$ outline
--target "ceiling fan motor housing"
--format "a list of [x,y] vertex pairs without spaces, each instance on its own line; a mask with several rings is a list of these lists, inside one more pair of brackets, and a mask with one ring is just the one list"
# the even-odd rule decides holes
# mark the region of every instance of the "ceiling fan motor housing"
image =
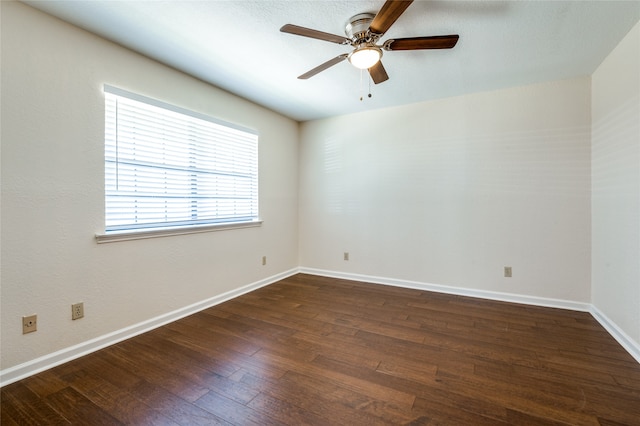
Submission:
[[345,30],[347,37],[351,39],[354,46],[365,42],[376,42],[372,39],[371,34],[368,30],[371,23],[376,15],[369,13],[362,13],[354,16],[349,19],[346,25]]

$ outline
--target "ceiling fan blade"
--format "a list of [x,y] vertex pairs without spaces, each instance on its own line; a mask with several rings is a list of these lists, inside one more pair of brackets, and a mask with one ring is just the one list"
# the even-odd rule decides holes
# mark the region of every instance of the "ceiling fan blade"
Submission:
[[280,28],[281,32],[307,37],[331,42],[339,44],[350,44],[350,40],[345,37],[332,34],[299,26],[290,24],[287,24]]
[[395,39],[388,40],[384,43],[383,48],[390,51],[403,50],[437,49],[449,49],[454,47],[459,39],[459,35],[447,35],[445,36],[432,36]]
[[411,4],[414,0],[387,0],[383,6],[374,18],[369,27],[370,32],[380,35],[383,35]]
[[368,69],[370,75],[375,84],[379,84],[389,79],[388,75],[381,61],[378,61],[375,65]]
[[347,58],[348,54],[342,54],[314,68],[306,73],[299,76],[298,79],[307,79],[325,70],[336,64],[341,62]]

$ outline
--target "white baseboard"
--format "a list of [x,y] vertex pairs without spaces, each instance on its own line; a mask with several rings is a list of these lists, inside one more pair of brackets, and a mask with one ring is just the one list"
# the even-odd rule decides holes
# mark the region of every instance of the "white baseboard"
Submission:
[[523,304],[546,307],[558,308],[576,311],[589,312],[605,329],[634,359],[640,363],[640,345],[629,336],[612,321],[592,304],[572,301],[514,294],[456,287],[389,278],[324,270],[311,268],[301,267],[298,272],[314,275],[373,283],[450,294]]
[[4,386],[35,374],[88,354],[177,320],[270,284],[299,273],[298,267],[266,278],[222,294],[139,323],[116,331],[35,359],[0,371],[0,387]]
[[339,272],[301,267],[299,272],[308,274],[366,282],[428,291],[500,301],[539,306],[565,309],[586,312],[590,312],[591,304],[565,300],[498,292],[457,287],[390,278]]
[[591,308],[590,313],[629,354],[640,364],[640,345],[636,342],[621,329],[610,319],[596,307],[592,305]]

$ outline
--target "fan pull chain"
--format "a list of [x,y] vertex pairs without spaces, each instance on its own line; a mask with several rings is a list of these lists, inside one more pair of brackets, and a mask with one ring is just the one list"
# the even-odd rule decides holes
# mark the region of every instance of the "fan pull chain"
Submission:
[[[363,101],[363,77],[364,71],[362,68],[360,71],[360,101]],[[371,90],[371,80],[372,79],[368,78],[368,93],[367,97],[370,98],[372,97]]]

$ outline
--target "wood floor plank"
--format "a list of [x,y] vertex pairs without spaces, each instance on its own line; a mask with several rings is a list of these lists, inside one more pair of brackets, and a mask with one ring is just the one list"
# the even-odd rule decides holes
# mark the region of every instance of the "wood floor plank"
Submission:
[[[156,351],[140,351],[142,345],[134,345],[134,342],[130,340],[127,346],[121,345],[114,346],[111,352],[118,359],[120,363],[140,377],[151,383],[161,386],[176,395],[188,401],[193,402],[210,390],[203,385],[191,380],[193,373],[188,369],[181,370],[157,363],[163,359],[159,358]],[[183,370],[186,375],[181,374]]]
[[161,387],[144,381],[137,384],[134,390],[136,394],[140,398],[148,405],[155,408],[159,412],[181,425],[194,425],[203,426],[214,425],[227,426],[231,424],[207,410],[203,409],[198,406],[179,397]]
[[[44,400],[29,389],[23,381],[11,384],[2,388],[0,393],[1,397],[0,424],[13,424],[36,425],[44,424],[53,425],[65,425],[71,423]],[[57,390],[53,393],[61,391],[63,388]]]
[[175,323],[165,326],[172,330],[177,330],[180,332],[171,336],[170,340],[189,348],[203,353],[203,354],[237,369],[244,368],[254,372],[256,375],[277,378],[281,377],[286,373],[286,369],[281,369],[258,362],[250,356],[235,351],[233,347],[224,346],[219,342],[215,340],[215,336],[200,328],[196,328],[182,324]]
[[25,385],[30,390],[35,394],[42,398],[52,393],[54,393],[69,386],[68,381],[60,377],[60,370],[59,368],[55,374],[52,370],[47,370],[39,374],[24,379],[21,383]]
[[502,409],[505,413],[499,412],[495,414],[494,409],[487,404],[462,396],[445,392],[436,392],[425,397],[417,397],[412,411],[418,416],[417,419],[428,419],[428,425],[463,425],[486,426],[507,425],[510,424],[500,418],[506,416],[506,410]]
[[282,379],[283,386],[273,386],[264,389],[263,393],[289,402],[301,408],[324,418],[327,424],[351,424],[355,425],[364,424],[389,424],[378,412],[372,412],[372,405],[375,401],[372,397],[342,386],[337,382],[292,372],[288,372]]
[[[283,424],[308,425],[315,425],[322,426],[327,424],[327,419],[318,415],[313,412],[290,403],[286,400],[280,399],[264,394],[260,394],[247,405],[256,411],[265,413],[272,419],[274,419]],[[264,421],[260,424],[267,424]]]
[[[372,342],[371,336],[359,334],[347,337],[340,334],[318,335],[306,332],[299,332],[293,337],[318,344],[317,354],[329,357],[338,357],[345,360],[354,359],[360,359],[360,363],[373,366],[378,365],[382,362],[398,363],[408,365],[414,364],[425,365],[433,365],[433,360],[438,359],[438,369],[464,370],[473,371],[472,358],[463,355],[447,356],[441,349],[421,344],[418,349],[414,346],[412,351],[399,346],[386,345],[378,344],[377,339]],[[335,351],[335,347],[340,347],[340,352]]]
[[269,416],[267,412],[256,410],[246,405],[238,403],[215,392],[211,391],[195,401],[195,405],[232,424],[253,425],[257,426],[268,425],[273,425],[280,424],[276,419]]
[[289,359],[283,357],[275,353],[267,351],[261,351],[253,356],[265,362],[274,363],[283,367],[289,364],[289,369],[296,372],[309,375],[313,377],[320,377],[340,383],[344,387],[351,389],[357,392],[365,392],[377,399],[387,400],[399,405],[409,407],[413,404],[414,396],[409,393],[392,389],[339,371],[331,370],[326,369],[316,364],[310,363],[299,364],[291,363]]
[[125,425],[121,421],[95,404],[79,392],[71,387],[67,387],[44,398],[44,401],[72,424],[83,424],[90,423],[93,425],[103,425],[107,426],[120,425]]
[[508,409],[507,421],[511,424],[522,426],[570,426],[570,424],[563,422],[542,418],[537,416],[521,412],[517,410]]
[[554,420],[563,422],[587,425],[598,425],[595,417],[584,412],[584,408],[582,395],[568,394],[561,397],[557,395],[550,395],[541,387],[533,387],[526,384],[513,381],[504,381],[487,379],[476,375],[456,375],[441,376],[440,385],[454,393],[459,393],[475,400],[485,401],[504,406],[505,408],[535,415],[545,419]]
[[508,425],[640,425],[640,366],[589,313],[515,304],[303,274],[296,275],[0,389],[2,425],[96,424],[223,425]]
[[175,426],[178,424],[171,420],[138,399],[136,395],[112,384],[100,376],[91,372],[78,380],[74,381],[73,385],[73,389],[78,391],[90,401],[102,410],[111,414],[124,424],[147,425],[158,425]]

